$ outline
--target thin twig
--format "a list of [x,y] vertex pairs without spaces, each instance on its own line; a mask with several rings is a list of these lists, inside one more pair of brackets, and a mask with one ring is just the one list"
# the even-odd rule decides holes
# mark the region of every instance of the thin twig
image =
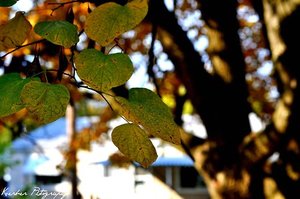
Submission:
[[157,32],[157,24],[155,23],[153,23],[152,30],[152,39],[149,51],[149,55],[148,72],[149,76],[151,77],[154,85],[157,91],[157,93],[160,97],[158,82],[157,84],[156,78],[154,73],[153,68],[155,64],[155,61],[154,48]]
[[[72,80],[73,78],[76,82],[75,76],[71,74],[63,72],[63,75],[65,75],[71,78]],[[50,69],[46,70],[46,72],[58,72],[58,70],[56,69]]]
[[35,44],[40,43],[46,40],[44,39],[40,39],[42,40],[33,41],[35,42],[28,43],[24,45],[19,46],[3,55],[3,56],[0,57],[0,59],[2,59],[8,55],[24,47],[25,47]]
[[75,75],[75,73],[76,69],[74,60],[75,54],[76,45],[74,46],[72,46],[71,49],[71,55],[70,60],[72,69],[71,73],[74,77]]
[[[105,101],[113,112],[115,112],[115,111],[110,103],[106,98],[104,95],[105,94],[112,97],[115,97],[107,93],[104,93],[100,91],[94,89],[84,85],[78,85],[78,87],[83,88],[85,88],[93,91],[99,94]],[[123,119],[127,121],[127,120],[123,118],[123,116],[119,114]]]
[[84,29],[83,29],[78,33],[78,37],[82,35],[84,33]]
[[[78,83],[77,81],[73,75],[71,74],[65,73],[64,71],[63,75],[65,75],[69,77],[75,81],[75,85],[79,88],[84,88],[95,92],[101,96],[108,105],[113,112],[116,112],[113,108],[109,101],[108,100],[104,95],[106,95],[114,98],[117,97],[113,95],[105,92],[99,91],[90,87],[85,85],[81,85],[79,81]],[[128,123],[129,123],[131,122],[127,120],[124,116],[119,113],[117,114]],[[54,69],[48,69],[50,70],[46,70],[46,72],[50,72],[53,71],[58,72],[58,70]]]
[[81,0],[72,0],[74,1],[63,2],[59,3],[61,2],[50,2],[47,4],[52,5],[58,5],[58,6],[50,10],[52,11],[50,15],[51,17],[53,13],[58,9],[64,6],[64,5],[73,3],[78,2],[85,2]]
[[[76,69],[74,60],[76,48],[77,47],[77,43],[71,47],[71,55],[70,60],[72,68],[72,72],[71,72],[74,77],[75,75],[75,71],[78,69]],[[78,36],[79,38],[82,33],[83,35],[84,30],[83,28],[78,34]]]
[[116,47],[120,48],[122,53],[124,53],[124,50],[120,45],[118,41],[120,40],[117,38],[114,39],[115,43],[109,50],[107,54],[109,54],[113,48],[114,49]]
[[[78,85],[78,87],[83,88],[85,88],[93,91],[99,94],[105,101],[113,112],[116,112],[113,108],[109,101],[107,99],[104,95],[107,95],[111,97],[116,97],[112,95],[104,92],[99,91],[84,85]],[[128,123],[130,123],[124,116],[119,113],[117,114]]]
[[[89,90],[91,90],[95,92],[101,96],[105,101],[113,112],[116,112],[113,108],[109,101],[108,100],[104,95],[106,95],[114,98],[115,96],[111,94],[105,92],[99,91],[88,86],[84,85],[80,85],[80,84],[72,74],[66,73],[64,71],[63,75],[65,75],[69,77],[74,80],[77,87],[80,88],[85,88]],[[31,76],[33,77],[38,75],[42,73],[52,72],[55,71],[53,72],[58,72],[58,70],[56,69],[48,69],[50,70],[46,70],[34,75],[35,76]],[[119,116],[127,122],[130,123],[124,116],[118,113]]]

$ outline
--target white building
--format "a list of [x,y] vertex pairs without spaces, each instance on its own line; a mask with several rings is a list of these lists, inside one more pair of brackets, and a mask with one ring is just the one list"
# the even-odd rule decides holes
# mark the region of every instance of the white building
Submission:
[[[77,165],[79,184],[78,189],[83,197],[87,199],[95,198],[108,199],[128,198],[137,199],[187,199],[196,197],[200,199],[207,199],[208,195],[206,189],[199,183],[202,178],[197,178],[192,187],[187,187],[182,176],[182,172],[190,172],[189,170],[193,168],[193,162],[184,154],[169,145],[157,140],[153,140],[159,155],[158,160],[147,170],[133,164],[128,168],[117,168],[110,165],[107,158],[113,153],[118,151],[116,147],[109,140],[102,143],[92,143],[90,151],[83,150],[79,150],[77,155],[78,159]],[[55,192],[63,194],[64,198],[70,198],[71,187],[70,182],[66,179],[57,166],[61,164],[64,160],[61,150],[68,147],[68,139],[66,133],[66,122],[64,117],[54,122],[39,128],[20,138],[14,141],[12,145],[13,159],[20,162],[9,169],[8,174],[10,179],[9,184],[9,192],[21,190],[27,185],[31,185],[38,188],[45,189],[50,193]],[[92,125],[98,119],[87,117],[81,117],[76,119],[76,127],[77,131]]]

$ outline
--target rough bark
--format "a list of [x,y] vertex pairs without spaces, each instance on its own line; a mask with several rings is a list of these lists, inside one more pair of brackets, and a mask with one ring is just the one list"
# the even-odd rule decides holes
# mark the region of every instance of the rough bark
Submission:
[[[296,188],[299,184],[299,158],[299,137],[296,133],[299,128],[297,121],[299,117],[299,94],[297,83],[299,76],[298,61],[299,31],[295,31],[294,27],[300,17],[295,1],[264,1],[264,8],[259,0],[253,2],[260,16],[265,16],[263,32],[268,34],[273,60],[280,78],[278,84],[283,85],[283,91],[273,116],[272,123],[260,134],[251,134],[248,119],[248,114],[251,109],[247,101],[248,94],[245,79],[245,66],[237,32],[239,27],[236,17],[236,7],[237,1],[205,0],[199,0],[202,13],[207,26],[208,34],[211,42],[208,51],[214,67],[214,73],[210,74],[205,70],[199,53],[195,51],[192,44],[178,24],[175,15],[166,9],[162,1],[151,1],[150,19],[159,25],[159,35],[165,51],[174,64],[178,75],[187,89],[188,95],[192,102],[194,107],[200,115],[208,132],[208,140],[203,140],[184,134],[182,138],[186,148],[193,157],[197,169],[204,177],[212,198],[274,198],[284,195],[288,198],[293,194],[299,194]],[[275,152],[280,152],[280,158],[268,170],[264,169],[268,163],[268,158]],[[271,192],[263,188],[273,183],[274,187]],[[288,173],[287,168],[291,168]]]
[[[206,2],[201,6],[206,10],[205,19],[210,22],[208,34],[213,40],[210,45],[210,52],[216,73],[210,74],[205,70],[200,55],[194,48],[185,31],[181,29],[173,13],[167,11],[162,1],[151,1],[151,5],[154,10],[150,11],[151,20],[158,24],[160,28],[160,39],[166,52],[175,65],[177,73],[186,87],[189,96],[195,108],[200,115],[207,130],[209,141],[201,147],[197,146],[198,149],[192,150],[196,161],[198,170],[211,181],[210,185],[215,186],[216,179],[225,174],[220,173],[225,170],[230,170],[236,172],[229,175],[240,178],[241,171],[237,170],[238,166],[234,165],[238,156],[238,147],[244,136],[250,132],[250,128],[248,119],[249,107],[247,100],[248,95],[245,80],[245,66],[237,32],[238,26],[235,10],[234,2],[221,4],[222,9],[216,11],[210,8],[211,3],[215,4],[216,2]],[[236,180],[239,184],[242,181]],[[213,195],[214,190],[210,189]],[[232,195],[238,196],[238,193]],[[235,171],[232,167],[236,167]]]
[[[244,64],[239,43],[237,32],[235,32],[235,36],[230,35],[237,27],[231,32],[224,34],[219,40],[214,38],[215,43],[219,43],[225,36],[228,41],[225,42],[226,49],[221,49],[217,52],[212,50],[214,54],[220,62],[218,66],[222,72],[214,75],[209,74],[205,69],[199,53],[194,49],[193,45],[186,34],[178,24],[174,14],[167,10],[162,1],[150,1],[154,10],[150,12],[151,20],[158,24],[160,28],[160,39],[169,57],[175,64],[177,72],[188,91],[189,98],[191,99],[195,108],[199,112],[204,123],[209,133],[209,137],[214,138],[222,137],[228,142],[239,143],[242,137],[250,131],[248,119],[249,108],[246,101],[247,93],[244,77]],[[237,109],[236,103],[242,104],[245,109]],[[232,132],[229,140],[226,132]],[[227,67],[233,67],[237,69],[232,70]],[[236,47],[239,51],[235,52]],[[229,18],[228,22],[232,23]],[[234,53],[234,58],[231,58]],[[214,125],[217,123],[221,125]],[[237,125],[230,125],[233,123]],[[220,30],[214,30],[215,32]]]
[[[300,31],[297,25],[300,19],[300,2],[296,0],[277,1],[263,0],[264,10],[264,18],[270,43],[270,47],[272,51],[272,57],[276,70],[279,75],[279,84],[283,85],[282,96],[278,104],[278,107],[274,115],[273,120],[274,125],[277,131],[281,133],[280,140],[277,150],[280,154],[279,160],[273,164],[271,173],[277,184],[278,188],[286,198],[290,198],[300,194],[299,186],[300,184],[300,177],[299,164],[300,160],[299,145],[299,134],[300,124],[298,120],[300,115],[299,102],[300,104],[299,93],[299,86],[298,86],[300,77],[299,60],[299,48],[300,40],[299,35]],[[281,119],[285,116],[286,120]]]

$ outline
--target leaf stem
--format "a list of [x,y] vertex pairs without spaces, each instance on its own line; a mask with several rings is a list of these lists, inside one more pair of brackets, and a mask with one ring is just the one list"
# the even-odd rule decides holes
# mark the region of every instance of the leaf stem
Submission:
[[44,75],[47,83],[49,83],[48,80],[47,74],[47,70],[42,71],[44,72]]
[[[108,100],[105,96],[106,95],[110,97],[117,97],[113,95],[105,92],[99,91],[90,87],[85,85],[81,85],[79,81],[78,83],[74,75],[63,72],[62,74],[67,76],[74,80],[77,87],[80,88],[85,88],[89,90],[93,91],[100,95],[108,105],[113,112],[116,112],[113,108],[109,101]],[[48,69],[50,70],[45,70],[34,75],[31,78],[39,75],[43,73],[45,74],[46,81],[48,82],[47,76],[47,72],[49,72],[53,71],[58,72],[58,70],[56,69]],[[124,116],[118,113],[118,115],[128,123],[130,123]]]
[[107,54],[109,54],[113,48],[114,49],[116,47],[120,48],[122,53],[124,53],[124,49],[120,46],[119,41],[119,40],[120,39],[116,38],[114,39],[115,43],[109,50]]
[[109,106],[112,111],[114,111],[113,107],[111,105],[104,95],[103,93],[99,93],[101,96]]

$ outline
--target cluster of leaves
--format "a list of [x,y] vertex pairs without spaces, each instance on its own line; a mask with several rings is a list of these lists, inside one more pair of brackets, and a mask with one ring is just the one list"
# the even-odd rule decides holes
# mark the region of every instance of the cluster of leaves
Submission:
[[[179,129],[173,120],[173,117],[169,109],[154,92],[144,88],[134,88],[129,90],[129,99],[118,96],[107,95],[113,98],[112,106],[114,111],[117,111],[127,122],[127,123],[117,127],[112,131],[112,141],[124,155],[146,167],[152,164],[157,159],[157,153],[149,137],[150,135],[158,137],[166,141],[176,144],[180,144],[180,134]],[[65,85],[58,83],[51,83],[46,80],[36,78],[47,71],[43,71],[26,77],[16,73],[6,74],[0,77],[0,118],[17,112],[24,108],[27,109],[31,116],[41,124],[47,124],[63,116],[70,99],[70,93],[68,89]],[[95,48],[88,48],[83,50],[74,56],[74,60],[66,60],[66,62],[72,62],[73,67],[84,84],[86,88],[96,91],[104,97],[107,91],[126,83],[132,75],[134,70],[133,65],[128,55],[124,53],[119,53],[107,54]],[[92,10],[87,17],[84,26],[84,31],[89,38],[95,41],[103,48],[113,42],[116,37],[138,25],[146,16],[148,9],[148,5],[147,0],[133,0],[124,5],[109,2],[101,5]],[[66,20],[50,20],[38,22],[33,28],[34,32],[45,40],[66,49],[75,46],[79,41],[79,35],[83,33],[83,29],[79,34],[77,26]],[[32,28],[31,24],[26,18],[22,12],[17,12],[14,18],[10,19],[7,23],[1,25],[0,32],[0,51],[7,51],[12,48],[19,49],[29,35]],[[0,1],[0,6],[4,7],[8,7],[15,4],[15,0],[9,1]],[[75,80],[74,75],[67,75]]]
[[4,75],[0,78],[0,82],[1,86],[0,89],[1,93],[0,97],[1,101],[0,108],[1,106],[0,115],[1,117],[9,115],[18,111],[22,109],[22,108],[26,108],[37,121],[42,124],[45,124],[53,121],[64,115],[66,106],[69,102],[70,97],[69,92],[65,86],[58,84],[52,84],[41,82],[34,78],[30,78],[22,79],[19,74],[15,73],[11,73]]

